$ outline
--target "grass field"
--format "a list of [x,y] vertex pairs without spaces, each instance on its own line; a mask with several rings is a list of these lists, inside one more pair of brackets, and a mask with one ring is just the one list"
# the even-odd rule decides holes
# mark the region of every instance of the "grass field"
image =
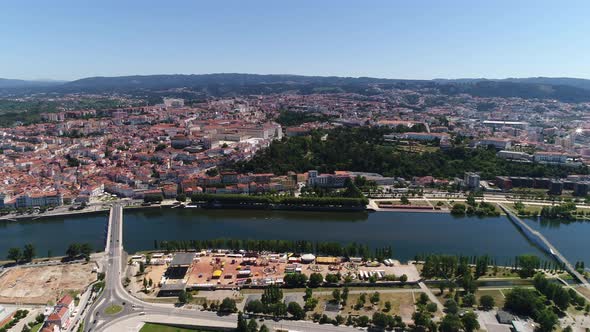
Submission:
[[123,309],[123,307],[119,305],[115,305],[113,304],[105,309],[105,313],[109,315],[113,315],[118,313],[122,311]]
[[210,332],[210,330],[194,329],[181,328],[172,326],[157,324],[150,323],[146,323],[140,330],[140,332]]
[[494,298],[495,304],[495,306],[500,308],[504,306],[505,301],[505,297],[503,293],[503,291],[497,290],[479,290],[475,293],[478,304],[479,302],[480,297],[484,295],[488,295]]
[[[366,302],[364,306],[358,309],[354,308],[361,294],[349,294],[346,307],[345,305],[340,312],[340,315],[346,317],[350,315],[355,316],[365,315],[371,317],[375,311],[381,311],[393,315],[400,315],[404,321],[409,321],[414,310],[414,300],[413,291],[409,290],[408,292],[398,293],[394,293],[380,292],[380,298],[379,303],[372,305],[369,300],[371,295],[375,291],[366,291]],[[323,314],[325,305],[328,302],[334,298],[330,295],[319,295],[314,297],[318,299],[318,304],[313,312],[309,314],[318,313]],[[385,304],[388,300],[391,304],[391,309],[388,311],[384,311]]]

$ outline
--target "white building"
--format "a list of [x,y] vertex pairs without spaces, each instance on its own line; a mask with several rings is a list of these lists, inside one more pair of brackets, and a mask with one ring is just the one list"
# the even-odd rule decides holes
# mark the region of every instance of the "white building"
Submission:
[[179,108],[184,107],[184,101],[183,99],[173,98],[164,98],[163,100],[166,108]]
[[27,207],[34,207],[55,206],[59,206],[63,205],[63,196],[59,193],[53,192],[51,193],[32,193],[30,194],[26,193],[21,195],[16,198],[15,205],[16,208]]
[[476,173],[472,172],[466,172],[464,176],[464,182],[466,187],[470,189],[479,189],[480,187],[480,175]]

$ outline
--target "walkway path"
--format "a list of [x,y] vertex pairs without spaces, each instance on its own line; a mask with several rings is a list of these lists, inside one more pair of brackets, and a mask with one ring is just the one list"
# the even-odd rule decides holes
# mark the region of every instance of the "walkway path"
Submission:
[[427,294],[431,302],[435,303],[440,311],[443,312],[444,308],[444,307],[437,297],[433,294],[431,290],[422,282],[419,282],[418,284],[422,290],[423,292]]

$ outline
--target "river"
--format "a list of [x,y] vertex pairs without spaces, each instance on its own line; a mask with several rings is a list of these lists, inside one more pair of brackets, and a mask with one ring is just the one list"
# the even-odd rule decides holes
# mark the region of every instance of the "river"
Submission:
[[544,235],[573,265],[578,261],[584,261],[586,267],[590,267],[590,222],[586,221],[578,221],[566,223],[559,220],[544,220],[526,218],[522,219],[530,226]]
[[[499,263],[505,263],[517,255],[528,253],[543,255],[540,251],[526,240],[505,217],[482,218],[472,217],[457,218],[447,214],[402,212],[302,212],[296,211],[175,209],[135,209],[124,211],[124,247],[129,252],[153,248],[154,240],[183,240],[215,238],[270,239],[351,242],[366,244],[373,248],[391,246],[395,257],[402,260],[412,259],[416,254],[433,253],[476,255],[487,254],[496,258]],[[5,257],[9,247],[21,247],[27,243],[35,244],[38,256],[46,256],[50,250],[53,255],[62,255],[71,242],[88,242],[96,249],[102,249],[104,244],[104,232],[107,218],[106,214],[79,215],[15,222],[0,222],[0,256]],[[590,233],[590,224],[578,223],[552,228],[533,221],[527,221],[546,234],[564,254],[573,261],[580,260],[590,263],[590,254],[588,250],[576,250],[588,245],[585,239]]]

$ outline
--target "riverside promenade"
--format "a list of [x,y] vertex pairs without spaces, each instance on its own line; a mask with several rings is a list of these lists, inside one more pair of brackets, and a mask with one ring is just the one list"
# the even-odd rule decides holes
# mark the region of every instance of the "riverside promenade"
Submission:
[[513,224],[523,232],[527,238],[539,246],[543,250],[552,256],[558,261],[563,264],[570,274],[571,273],[585,288],[590,288],[590,284],[583,275],[579,273],[565,257],[539,232],[533,229],[511,211],[502,204],[498,204],[500,207],[506,214]]

